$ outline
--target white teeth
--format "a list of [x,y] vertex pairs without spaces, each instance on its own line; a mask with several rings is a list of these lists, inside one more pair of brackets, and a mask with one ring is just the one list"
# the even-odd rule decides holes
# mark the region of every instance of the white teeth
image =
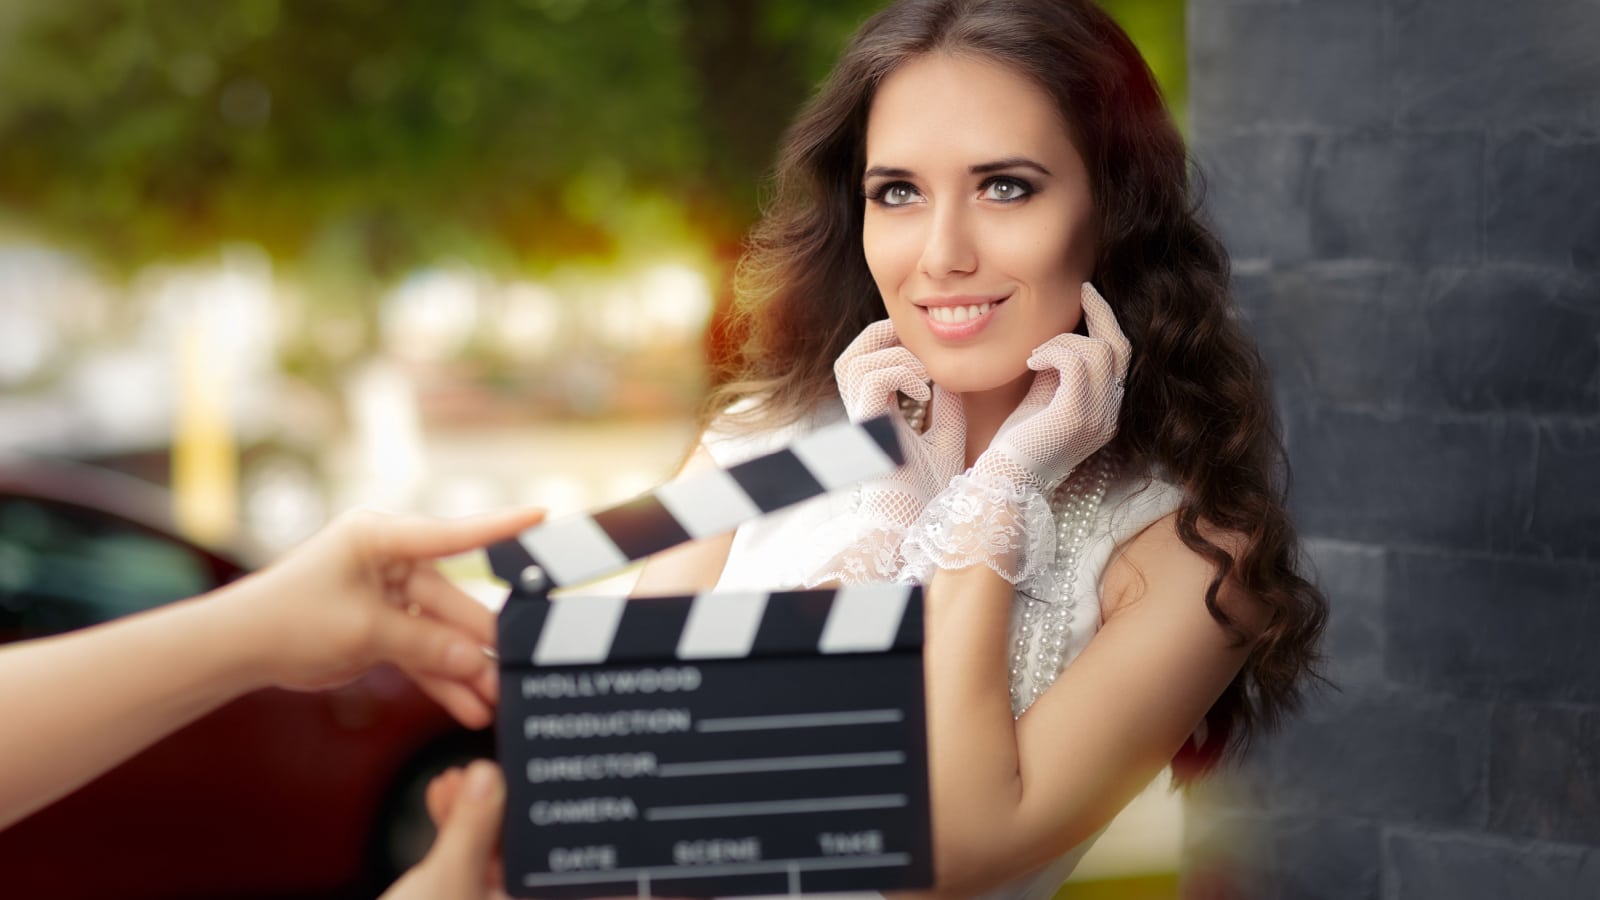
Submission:
[[947,307],[927,307],[930,318],[937,322],[949,324],[957,324],[981,317],[992,309],[993,302],[974,305]]

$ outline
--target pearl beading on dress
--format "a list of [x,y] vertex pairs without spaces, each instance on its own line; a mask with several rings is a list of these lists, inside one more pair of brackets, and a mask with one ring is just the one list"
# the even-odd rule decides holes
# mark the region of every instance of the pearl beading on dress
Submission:
[[1013,626],[1009,671],[1010,690],[1014,717],[1019,716],[1053,684],[1062,669],[1073,617],[1073,599],[1082,551],[1109,484],[1113,467],[1106,453],[1097,453],[1076,469],[1056,490],[1051,498],[1057,526],[1057,541],[1052,582],[1062,595],[1048,600],[1019,595],[1022,605]]
[[907,424],[912,432],[921,433],[926,420],[928,405],[927,401],[919,401],[901,393],[898,399],[899,408],[906,420]]

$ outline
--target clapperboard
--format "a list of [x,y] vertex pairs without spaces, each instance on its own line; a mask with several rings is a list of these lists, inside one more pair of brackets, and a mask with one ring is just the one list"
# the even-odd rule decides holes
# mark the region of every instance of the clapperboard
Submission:
[[548,590],[590,580],[684,541],[721,534],[756,516],[894,469],[902,456],[887,418],[821,428],[776,453],[674,482],[623,506],[543,524],[489,549],[492,568],[513,587],[499,620],[499,751],[509,790],[503,847],[507,891],[529,897],[734,896],[919,888],[933,884],[922,660],[922,599],[919,587],[881,584],[808,591],[718,592],[667,598],[549,597]]

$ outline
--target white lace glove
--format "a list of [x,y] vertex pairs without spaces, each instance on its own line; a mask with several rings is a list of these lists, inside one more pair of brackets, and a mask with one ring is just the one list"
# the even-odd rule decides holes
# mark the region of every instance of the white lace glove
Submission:
[[1086,282],[1080,291],[1088,336],[1066,333],[1050,339],[1031,353],[1027,366],[1037,373],[1027,394],[968,472],[955,477],[927,506],[906,537],[907,576],[926,581],[934,568],[956,569],[982,564],[1036,596],[1055,596],[1051,586],[1035,583],[1050,570],[1056,552],[1055,529],[1048,498],[1056,485],[1115,435],[1131,350],[1106,301]]
[[[802,564],[803,584],[811,587],[825,582],[856,583],[897,580],[904,565],[899,551],[906,532],[929,500],[961,470],[964,459],[965,423],[959,398],[936,386],[930,389],[924,364],[899,342],[889,319],[869,325],[846,349],[835,363],[835,374],[844,406],[852,422],[890,413],[906,462],[888,477],[861,484],[857,489],[858,502],[847,516],[835,518],[817,538],[815,555]],[[920,433],[908,424],[899,407],[899,392],[928,403],[928,430]]]

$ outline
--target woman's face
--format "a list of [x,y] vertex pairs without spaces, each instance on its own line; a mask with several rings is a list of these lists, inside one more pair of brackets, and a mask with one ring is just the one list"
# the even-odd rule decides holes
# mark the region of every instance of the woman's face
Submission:
[[1032,82],[996,64],[971,56],[928,54],[903,63],[879,87],[870,110],[867,129],[863,242],[866,260],[902,343],[923,361],[935,382],[956,393],[1025,390],[1026,362],[1034,347],[1075,327],[1080,317],[1080,288],[1092,271],[1094,248],[1090,185],[1085,165],[1049,96]]

